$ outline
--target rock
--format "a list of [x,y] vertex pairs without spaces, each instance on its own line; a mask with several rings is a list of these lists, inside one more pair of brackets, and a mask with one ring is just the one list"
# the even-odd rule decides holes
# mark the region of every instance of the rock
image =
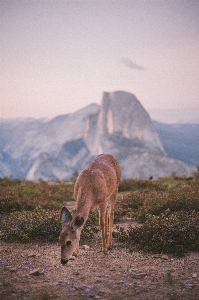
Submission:
[[88,297],[91,298],[96,298],[97,295],[94,293],[88,293]]
[[36,254],[34,253],[30,253],[29,255],[28,253],[28,258],[32,257],[36,257]]
[[128,283],[124,282],[123,285],[124,287],[128,287],[130,285]]
[[74,272],[73,275],[78,276],[81,274],[78,272]]
[[162,254],[161,259],[166,260],[170,259],[169,258],[167,255],[163,255]]
[[10,269],[10,272],[16,272],[17,270],[17,268],[14,268]]
[[70,260],[75,260],[76,256],[72,255],[70,258]]
[[148,275],[145,273],[134,273],[132,274],[133,278],[140,279],[145,277]]
[[83,245],[82,248],[82,249],[87,250],[91,249],[89,248],[91,247],[87,245]]
[[192,276],[192,278],[197,278],[197,274],[195,272]]
[[31,275],[38,276],[42,273],[40,273],[40,269],[38,268],[33,270],[28,274]]
[[187,283],[186,285],[185,283],[185,288],[187,289],[191,289],[195,286],[192,284]]
[[107,293],[107,291],[105,290],[100,290],[98,291],[100,295],[101,294],[102,295]]
[[87,288],[84,290],[84,294],[88,294],[90,292],[90,288]]

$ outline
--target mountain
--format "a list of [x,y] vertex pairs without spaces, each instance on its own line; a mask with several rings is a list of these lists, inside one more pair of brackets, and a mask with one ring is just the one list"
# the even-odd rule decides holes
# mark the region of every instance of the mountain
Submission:
[[50,155],[46,153],[41,153],[27,174],[26,178],[32,180],[41,178],[44,180],[55,179],[61,179],[70,178],[75,171],[79,172],[94,158],[89,151],[86,146],[82,138],[79,139],[68,141],[62,147],[60,152],[56,158],[50,157]]
[[126,92],[119,91],[112,93],[104,93],[101,106],[98,113],[89,117],[86,124],[86,129],[84,134],[84,138],[89,149],[94,156],[100,153],[107,153],[111,152],[116,154],[117,150],[115,146],[117,144],[118,149],[118,142],[122,145],[122,141],[129,144],[130,147],[137,148],[145,148],[153,152],[156,152],[162,154],[166,154],[157,133],[148,113],[145,110],[135,96]]
[[15,173],[15,168],[16,168],[14,160],[7,154],[3,152],[0,149],[0,177],[4,177],[7,176],[9,177],[10,175]]
[[[99,109],[99,105],[95,104],[92,104],[74,113],[59,116],[51,120],[41,119],[20,119],[8,120],[0,119],[0,150],[8,155],[12,158],[12,162],[16,167],[15,172],[10,172],[9,175],[13,175],[15,177],[25,177],[34,163],[41,153],[47,153],[53,157],[57,155],[64,143],[73,139],[77,139],[83,135],[85,123],[89,115],[96,113]],[[6,172],[4,176],[9,176]]]
[[31,180],[36,180],[42,177],[44,180],[57,179],[69,179],[72,175],[74,171],[80,172],[95,156],[101,153],[111,153],[117,158],[121,165],[123,177],[140,178],[147,178],[151,176],[155,177],[168,175],[174,172],[181,174],[190,174],[196,169],[195,166],[191,165],[167,155],[164,146],[163,134],[159,137],[157,129],[157,124],[153,123],[148,113],[134,95],[121,91],[110,93],[107,92],[103,93],[102,102],[100,106],[96,104],[92,104],[74,113],[66,115],[59,116],[51,120],[42,119],[0,120],[0,144],[2,169],[0,176],[4,176],[25,177]]
[[181,160],[187,163],[199,166],[199,124],[166,124],[154,122],[156,129],[165,150],[168,156]]

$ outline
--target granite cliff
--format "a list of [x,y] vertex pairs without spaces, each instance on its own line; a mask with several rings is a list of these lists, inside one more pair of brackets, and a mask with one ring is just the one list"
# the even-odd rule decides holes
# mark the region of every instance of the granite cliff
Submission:
[[144,178],[168,175],[174,172],[181,174],[189,174],[195,170],[195,167],[178,160],[168,157],[163,147],[154,125],[149,115],[134,95],[126,92],[118,91],[116,92],[103,94],[101,106],[93,113],[89,113],[83,120],[75,125],[82,130],[78,134],[72,135],[73,129],[71,126],[71,134],[72,138],[62,145],[60,151],[57,155],[43,154],[38,157],[27,174],[27,178],[34,180],[39,178],[48,179],[57,179],[70,178],[75,170],[79,172],[85,167],[92,158],[101,153],[111,153],[117,158],[121,165],[123,177],[139,177]]

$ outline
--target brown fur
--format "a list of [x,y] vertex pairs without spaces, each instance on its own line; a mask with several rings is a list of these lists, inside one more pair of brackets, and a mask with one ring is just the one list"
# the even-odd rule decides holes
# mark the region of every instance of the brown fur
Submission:
[[79,175],[76,181],[74,189],[74,195],[77,202],[75,215],[73,218],[65,207],[62,210],[61,216],[62,228],[59,239],[61,244],[61,257],[63,262],[67,262],[72,254],[77,255],[79,246],[80,235],[83,227],[89,215],[89,213],[99,207],[99,216],[100,226],[102,233],[102,251],[105,252],[112,247],[112,233],[114,214],[114,208],[118,190],[118,185],[120,180],[121,172],[119,164],[113,156],[108,154],[101,154],[96,157]]

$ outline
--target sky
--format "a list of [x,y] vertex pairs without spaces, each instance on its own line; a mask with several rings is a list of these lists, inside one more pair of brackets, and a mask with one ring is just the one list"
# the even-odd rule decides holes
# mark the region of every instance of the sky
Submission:
[[58,115],[74,112],[94,102],[100,104],[102,99],[103,92],[110,92],[121,90],[133,93],[142,104],[146,110],[171,110],[180,109],[184,111],[199,111],[199,1],[194,0],[51,0],[0,0],[0,53],[1,57],[0,66],[0,118],[39,117],[53,118]]

